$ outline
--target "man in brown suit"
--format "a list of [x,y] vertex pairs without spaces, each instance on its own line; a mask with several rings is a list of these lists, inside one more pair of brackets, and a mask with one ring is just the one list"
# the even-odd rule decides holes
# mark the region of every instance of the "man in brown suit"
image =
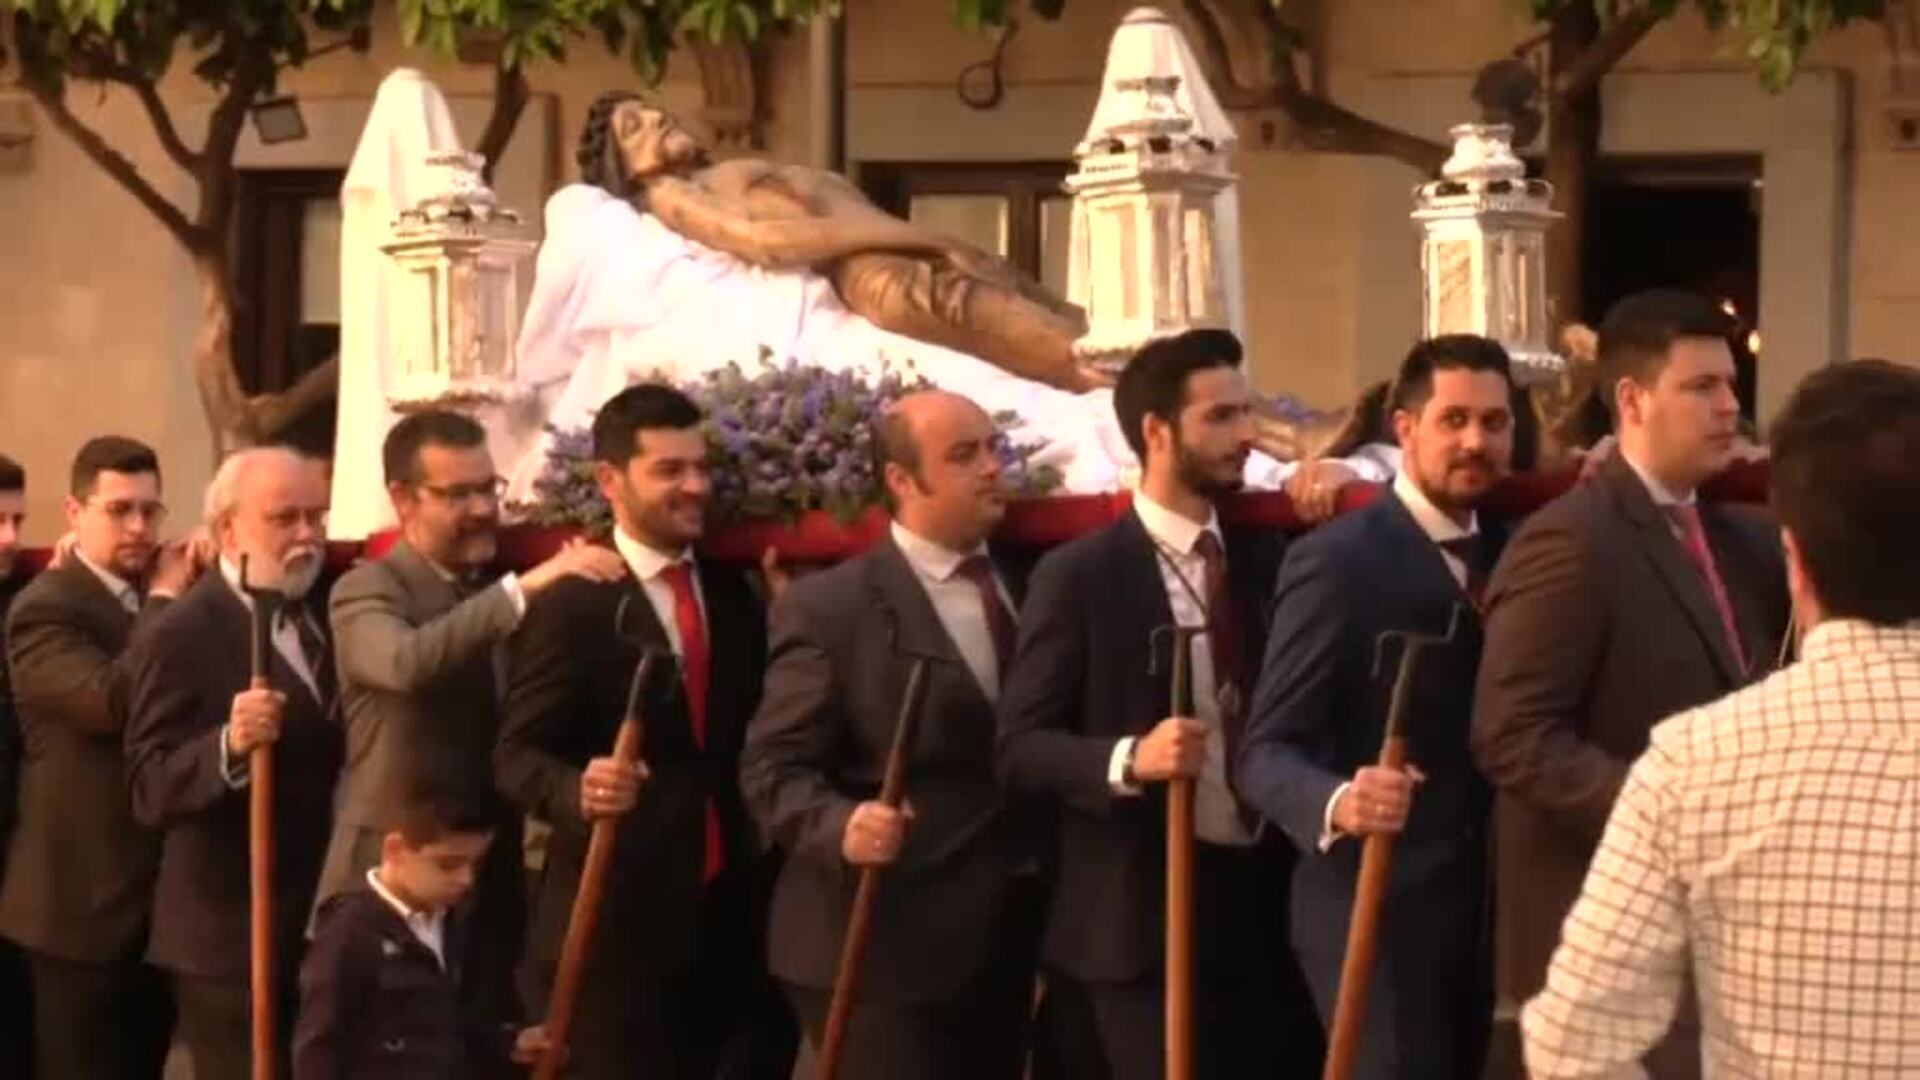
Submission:
[[[1510,543],[1491,582],[1473,732],[1474,757],[1496,789],[1496,960],[1501,1001],[1509,1006],[1536,993],[1629,765],[1646,747],[1651,727],[1666,717],[1743,687],[1773,667],[1786,626],[1788,604],[1778,531],[1763,513],[1698,503],[1694,492],[1732,458],[1738,416],[1728,319],[1704,297],[1659,290],[1627,297],[1610,310],[1599,331],[1600,386],[1615,417],[1619,449],[1592,478],[1532,515]],[[1647,1060],[1657,1077],[1698,1075],[1697,1025],[1683,1015],[1673,1037]]]
[[0,884],[0,932],[21,944],[30,955],[38,1076],[49,1078],[158,1077],[165,1055],[172,1015],[163,982],[142,960],[158,853],[158,838],[135,824],[126,793],[121,748],[126,696],[125,648],[136,627],[150,621],[199,573],[199,554],[180,544],[162,551],[158,538],[165,513],[154,451],[128,438],[104,437],[89,441],[76,456],[66,510],[74,545],[61,564],[33,579],[12,607],[7,643],[24,744],[17,826],[9,844],[5,882]]

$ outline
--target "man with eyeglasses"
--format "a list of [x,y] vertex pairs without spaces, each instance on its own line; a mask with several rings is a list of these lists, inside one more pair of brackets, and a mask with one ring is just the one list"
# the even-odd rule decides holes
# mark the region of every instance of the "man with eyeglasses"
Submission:
[[126,795],[122,750],[130,640],[199,575],[206,556],[201,542],[161,545],[161,474],[154,451],[132,439],[108,435],[87,442],[75,457],[66,511],[71,540],[63,559],[24,588],[11,612],[7,641],[13,688],[25,741],[17,828],[8,846],[6,878],[0,885],[0,931],[30,952],[39,1077],[158,1077],[165,1058],[173,1013],[163,981],[143,960],[159,850],[156,837],[135,823]]
[[[275,748],[271,811],[274,834],[274,947],[280,980],[279,1073],[286,1074],[293,1000],[308,916],[332,825],[333,795],[342,757],[329,641],[315,585],[324,561],[328,490],[320,464],[284,447],[243,449],[223,461],[207,491],[204,518],[218,546],[218,571],[206,574],[136,638],[131,648],[125,771],[136,820],[163,833],[147,958],[172,976],[181,1030],[198,1080],[240,1080],[252,1074],[248,983],[250,930],[248,814],[251,750],[268,744]],[[265,688],[251,687],[250,628],[258,604],[269,634]]]
[[[491,793],[491,754],[501,718],[499,672],[500,648],[519,624],[529,600],[566,576],[613,582],[626,573],[618,553],[606,548],[575,543],[526,573],[490,576],[496,553],[500,486],[481,426],[470,417],[447,410],[408,415],[390,430],[383,445],[383,471],[402,537],[383,559],[361,564],[337,581],[330,602],[348,747],[333,834],[320,884],[320,902],[356,886],[378,862],[391,801],[421,775]],[[500,808],[490,852],[469,901],[465,974],[481,1016],[491,1024],[511,1019],[513,978],[524,911],[519,819]]]

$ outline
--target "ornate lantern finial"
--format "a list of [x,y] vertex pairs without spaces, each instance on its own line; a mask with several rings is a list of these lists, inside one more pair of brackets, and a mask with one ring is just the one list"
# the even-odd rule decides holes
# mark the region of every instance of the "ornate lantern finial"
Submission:
[[1146,343],[1193,328],[1227,326],[1225,295],[1216,253],[1214,197],[1234,182],[1219,145],[1195,131],[1195,123],[1175,98],[1181,79],[1173,74],[1114,80],[1107,93],[1123,95],[1117,119],[1091,135],[1076,149],[1077,170],[1064,184],[1078,204],[1073,218],[1071,300],[1087,311],[1089,331],[1075,346],[1082,355],[1105,366],[1117,366]]
[[1464,124],[1451,129],[1455,150],[1442,169],[1442,179],[1417,186],[1412,219],[1422,228],[1423,336],[1457,333],[1479,334],[1500,341],[1513,360],[1515,379],[1525,386],[1557,379],[1564,361],[1550,349],[1545,280],[1545,231],[1561,214],[1551,209],[1551,185],[1525,176],[1525,165],[1511,150],[1512,127],[1501,124]]
[[399,330],[396,353],[388,367],[386,395],[391,408],[403,412],[442,407],[467,409],[518,401],[529,392],[514,383],[514,351],[519,329],[518,267],[536,246],[515,213],[502,208],[480,176],[481,157],[463,150],[431,155],[426,161],[441,175],[436,192],[401,212],[382,248],[400,268],[392,302]]

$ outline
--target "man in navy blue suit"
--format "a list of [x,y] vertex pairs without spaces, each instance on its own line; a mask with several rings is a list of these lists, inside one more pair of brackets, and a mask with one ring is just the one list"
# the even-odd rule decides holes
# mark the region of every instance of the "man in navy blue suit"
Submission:
[[[1399,835],[1381,928],[1361,1056],[1361,1076],[1372,1077],[1477,1077],[1490,1018],[1484,879],[1489,790],[1473,763],[1467,743],[1481,641],[1477,596],[1498,555],[1503,533],[1476,513],[1475,506],[1510,468],[1514,422],[1509,358],[1499,344],[1483,338],[1456,334],[1420,342],[1409,352],[1391,392],[1392,420],[1405,460],[1391,490],[1365,509],[1323,526],[1292,546],[1279,574],[1264,663],[1234,773],[1239,794],[1288,836],[1301,854],[1291,885],[1292,942],[1324,1022],[1331,1025],[1364,837],[1378,833]],[[1385,631],[1445,634],[1456,609],[1462,611],[1454,639],[1422,656],[1407,716],[1410,765],[1402,771],[1377,768],[1398,649],[1375,671],[1376,642]]]

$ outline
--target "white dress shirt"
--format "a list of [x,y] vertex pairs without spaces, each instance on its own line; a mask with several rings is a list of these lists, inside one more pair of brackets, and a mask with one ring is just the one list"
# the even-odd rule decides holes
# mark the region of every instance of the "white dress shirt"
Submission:
[[[677,622],[674,592],[664,575],[669,568],[683,563],[688,564],[695,598],[700,608],[703,626],[707,617],[703,591],[690,547],[669,555],[631,537],[617,526],[613,534],[615,547],[642,587],[643,592],[664,629],[670,646],[676,656],[684,658],[684,647]],[[709,651],[712,646],[709,630]]]
[[[292,601],[282,610],[288,612],[288,618],[273,618],[270,629],[271,645],[318,700],[322,697],[317,678],[308,661],[297,630],[290,620],[294,618],[307,618],[307,613],[298,601]],[[231,760],[226,725],[220,728],[220,765],[222,776],[231,788],[245,787],[247,781],[246,760]],[[222,577],[250,614],[254,610],[253,598],[240,588],[239,569],[223,554],[218,561]]]
[[1689,491],[1683,496],[1671,491],[1623,449],[1616,449],[1621,458],[1636,475],[1648,492],[1655,505],[1661,507],[1694,505],[1697,498],[1697,492]]
[[[1255,840],[1240,822],[1237,805],[1228,786],[1226,754],[1211,650],[1203,637],[1196,639],[1190,663],[1196,718],[1209,725],[1203,765],[1195,786],[1194,834],[1202,840],[1221,845],[1250,846]],[[1205,627],[1207,620],[1200,598],[1205,590],[1205,561],[1196,549],[1201,535],[1210,533],[1224,544],[1215,515],[1204,524],[1196,523],[1154,502],[1138,489],[1133,493],[1133,509],[1149,536],[1164,556],[1156,559],[1175,623],[1182,626]],[[1126,782],[1125,765],[1137,740],[1129,736],[1117,742],[1109,763],[1109,782],[1116,794],[1137,795],[1141,789]]]
[[[1395,476],[1391,491],[1401,502],[1422,532],[1436,545],[1436,550],[1459,586],[1464,589],[1468,580],[1468,568],[1464,561],[1441,545],[1456,540],[1472,538],[1479,533],[1477,513],[1472,513],[1464,527],[1434,505],[1429,496],[1403,471]],[[1334,827],[1334,807],[1352,784],[1349,780],[1338,785],[1329,797],[1323,812],[1323,829],[1318,842],[1319,851],[1326,851],[1338,840],[1348,835]]]
[[116,574],[101,567],[85,557],[76,547],[72,552],[73,557],[97,577],[108,591],[128,612],[137,614],[141,605],[140,594],[131,584]]
[[444,944],[446,915],[444,911],[427,912],[414,909],[401,900],[384,885],[379,876],[378,866],[367,870],[366,879],[373,892],[398,914],[411,932],[434,956],[444,972],[446,967]]
[[[896,521],[891,525],[891,535],[928,595],[936,616],[990,703],[997,700],[1001,676],[996,648],[978,587],[971,579],[958,573],[962,564],[974,556],[987,557],[984,543],[969,553],[959,553],[915,534]],[[1010,617],[1016,609],[996,573],[994,583]]]

